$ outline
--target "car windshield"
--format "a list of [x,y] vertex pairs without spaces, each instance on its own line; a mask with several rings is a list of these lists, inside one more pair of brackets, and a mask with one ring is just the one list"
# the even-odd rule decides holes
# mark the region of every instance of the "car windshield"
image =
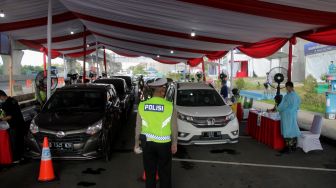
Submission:
[[195,89],[191,90],[178,90],[177,96],[176,105],[181,106],[222,106],[226,104],[224,102],[218,93],[214,90],[208,89]]
[[60,91],[53,94],[53,95],[44,107],[42,112],[86,112],[99,111],[103,111],[105,107],[104,98],[104,92],[96,91],[77,91],[71,90],[73,91]]

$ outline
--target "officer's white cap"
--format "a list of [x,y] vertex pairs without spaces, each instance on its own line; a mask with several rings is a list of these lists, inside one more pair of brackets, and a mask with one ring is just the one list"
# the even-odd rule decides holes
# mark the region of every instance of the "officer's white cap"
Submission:
[[153,82],[148,84],[148,86],[153,87],[157,87],[162,86],[166,84],[167,84],[167,79],[165,78],[161,78],[157,79]]

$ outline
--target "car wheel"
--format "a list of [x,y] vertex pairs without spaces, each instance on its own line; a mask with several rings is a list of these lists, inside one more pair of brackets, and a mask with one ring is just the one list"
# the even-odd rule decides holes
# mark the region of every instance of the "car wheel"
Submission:
[[111,135],[110,131],[105,131],[107,132],[103,135],[102,139],[103,153],[103,159],[106,161],[110,161],[111,159],[112,152],[111,139]]

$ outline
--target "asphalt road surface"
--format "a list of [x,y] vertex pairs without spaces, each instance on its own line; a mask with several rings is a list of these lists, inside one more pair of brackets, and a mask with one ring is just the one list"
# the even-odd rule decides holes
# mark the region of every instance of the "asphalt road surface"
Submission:
[[[322,143],[324,148],[324,152],[314,152],[306,154],[299,150],[291,154],[281,154],[265,145],[260,143],[244,134],[245,123],[241,123],[241,136],[238,144],[228,144],[205,146],[184,146],[178,147],[178,152],[174,157],[172,174],[173,188],[217,188],[226,187],[249,188],[255,187],[276,188],[276,187],[297,188],[335,187],[336,181],[336,147],[334,144]],[[55,172],[57,176],[57,180],[51,182],[39,183],[37,179],[39,167],[39,161],[27,161],[23,164],[10,167],[0,167],[0,188],[6,188],[12,187],[19,188],[53,188],[60,187],[64,188],[81,187],[103,188],[107,187],[114,188],[143,188],[145,183],[140,180],[143,171],[142,160],[142,156],[134,154],[132,150],[134,141],[134,132],[136,111],[135,109],[127,124],[125,124],[114,147],[114,153],[111,162],[105,162],[99,159],[84,161],[54,161]]]

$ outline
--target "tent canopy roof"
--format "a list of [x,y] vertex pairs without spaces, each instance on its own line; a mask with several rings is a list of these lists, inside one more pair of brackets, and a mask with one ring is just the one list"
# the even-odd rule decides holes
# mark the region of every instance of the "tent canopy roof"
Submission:
[[[242,1],[200,0],[182,0],[176,1],[154,0],[143,0],[139,1],[129,0],[108,0],[104,1],[88,0],[52,0],[53,6],[53,29],[52,34],[53,40],[52,49],[66,55],[81,52],[83,47],[83,35],[87,35],[88,50],[95,49],[95,45],[104,46],[109,49],[130,56],[144,56],[152,58],[164,63],[188,62],[192,67],[200,62],[202,57],[206,56],[210,59],[217,59],[225,55],[227,51],[236,48],[251,56],[261,57],[271,55],[294,37],[300,37],[313,41],[328,44],[336,44],[335,30],[336,18],[336,1],[312,0],[265,0],[261,1],[249,0]],[[1,10],[7,15],[0,19],[0,32],[8,33],[13,39],[23,42],[27,46],[35,49],[47,46],[47,24],[48,0],[32,0],[26,1],[18,0],[5,0],[1,5]],[[255,54],[251,52],[262,49],[266,52]],[[189,34],[193,31],[197,34],[194,38]],[[83,33],[83,25],[87,27],[87,32]],[[266,46],[272,46],[271,49],[264,50]]]

